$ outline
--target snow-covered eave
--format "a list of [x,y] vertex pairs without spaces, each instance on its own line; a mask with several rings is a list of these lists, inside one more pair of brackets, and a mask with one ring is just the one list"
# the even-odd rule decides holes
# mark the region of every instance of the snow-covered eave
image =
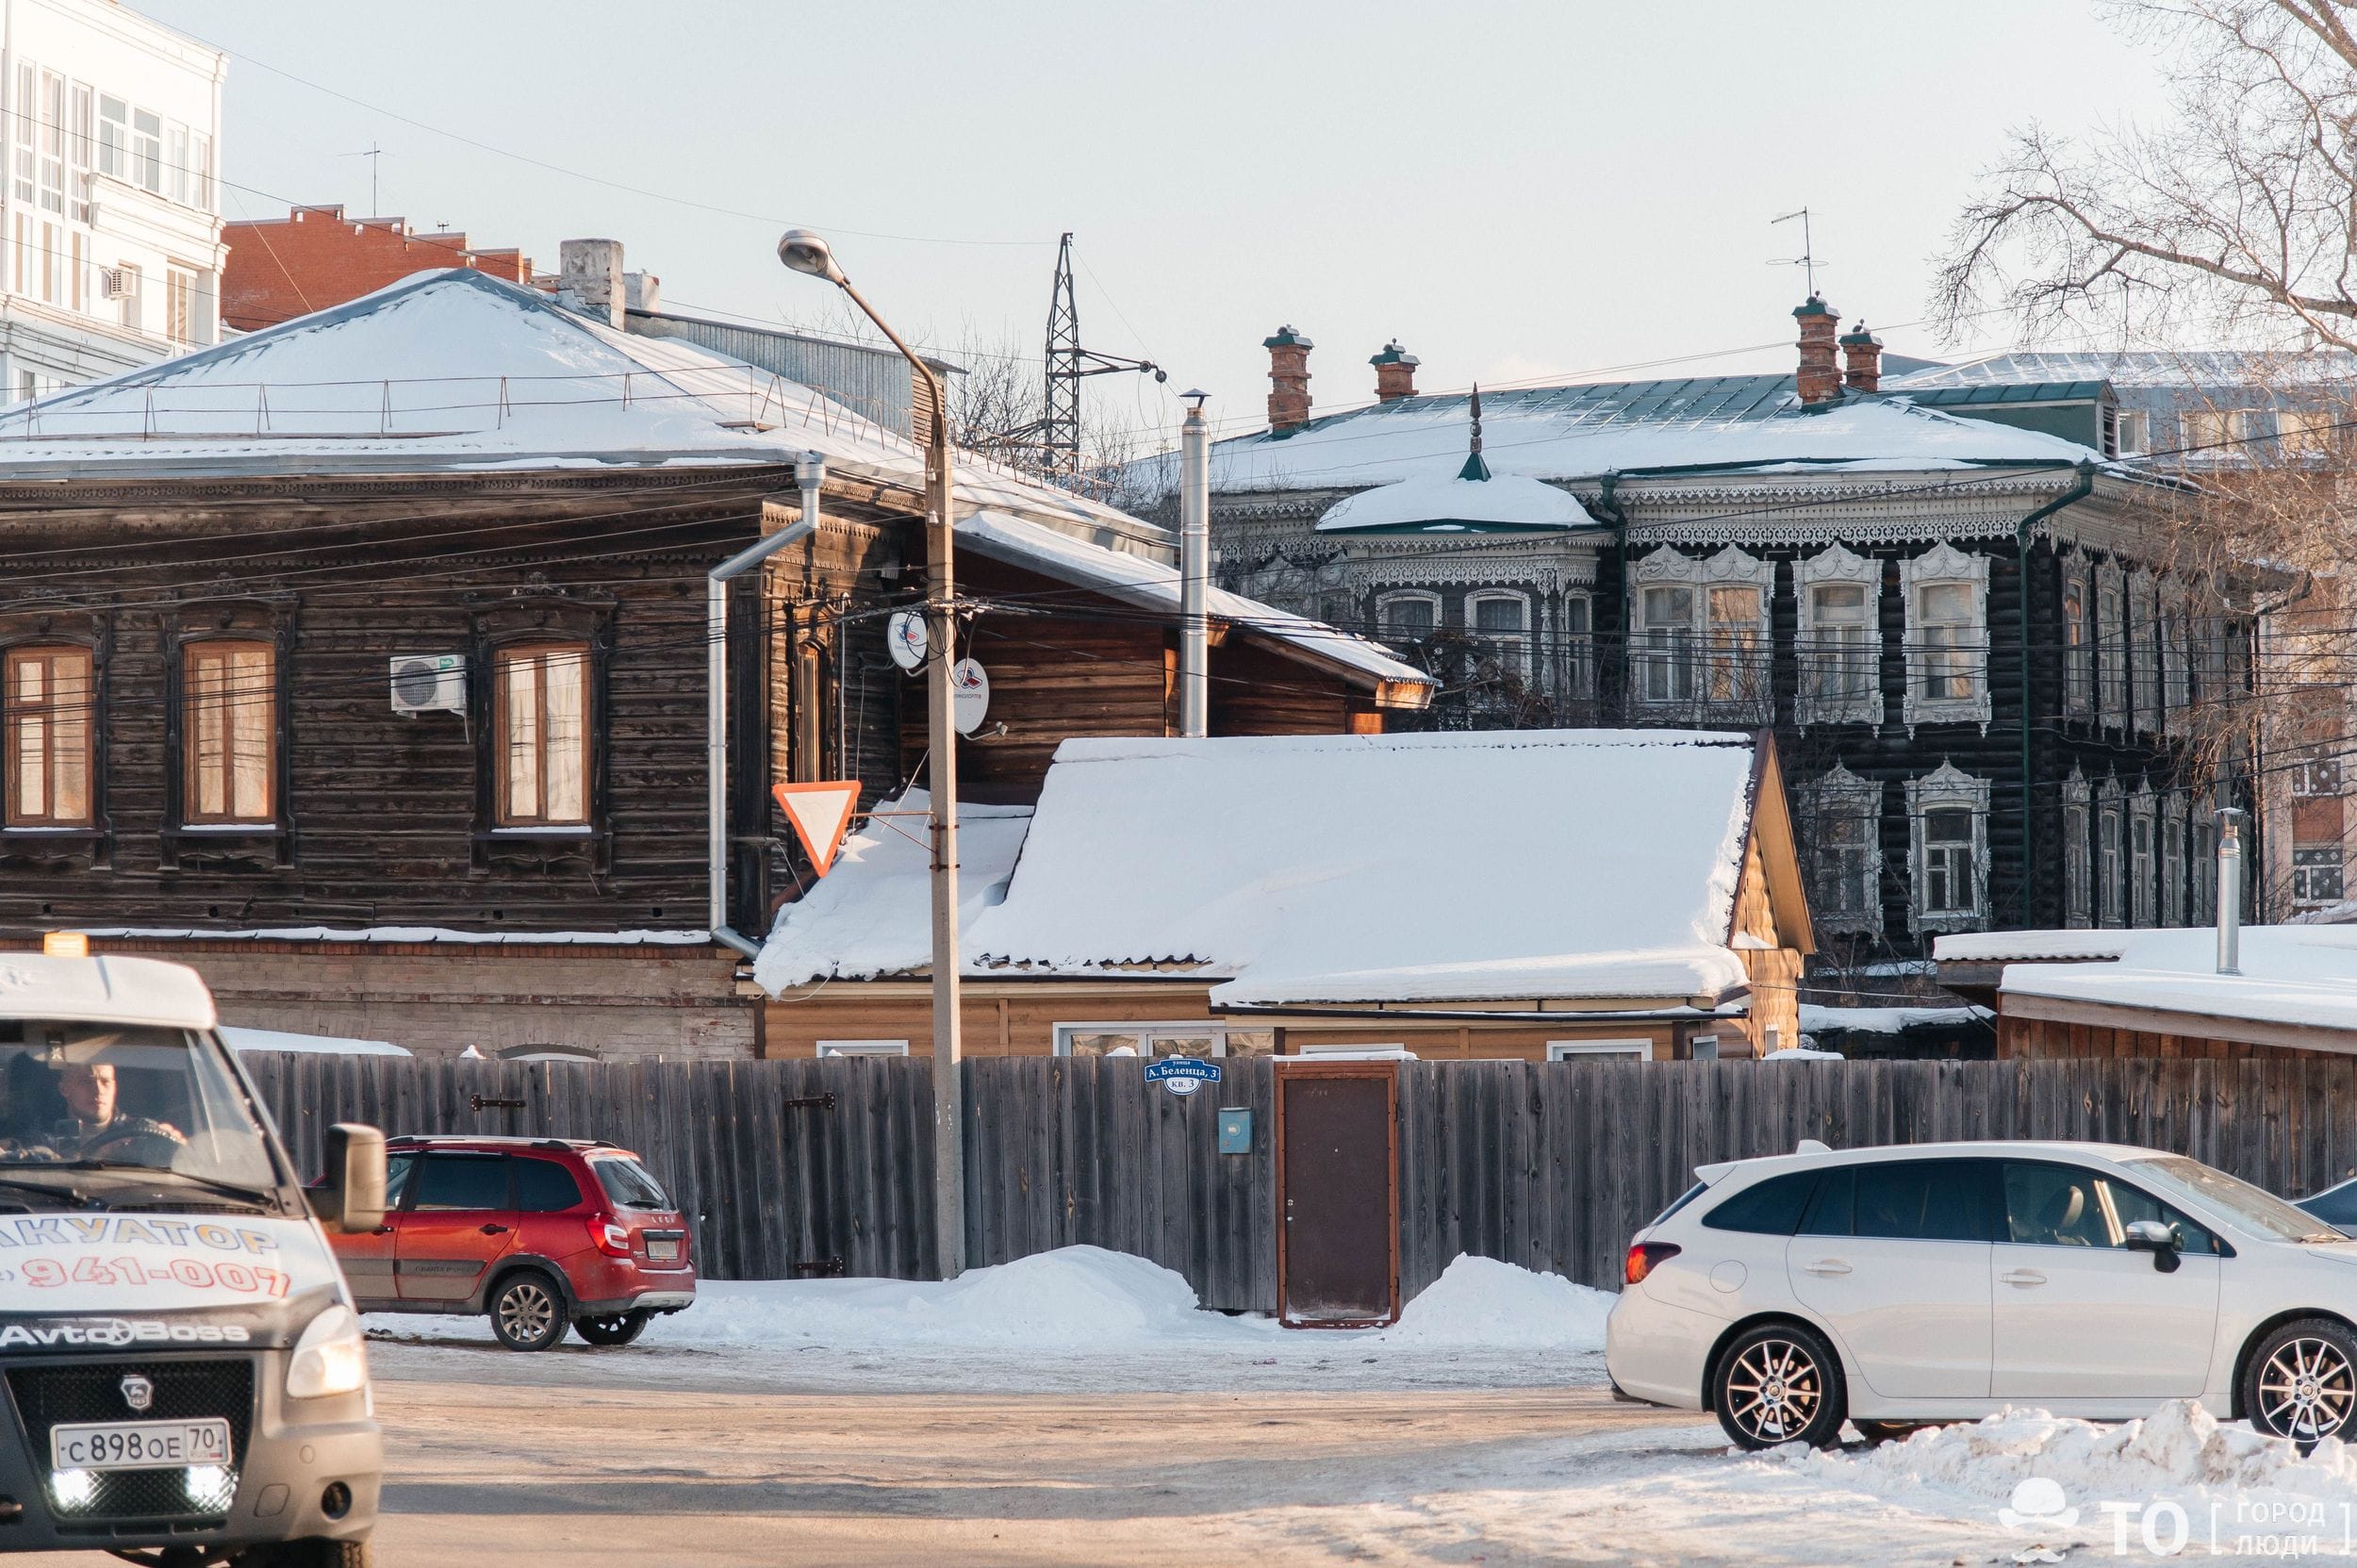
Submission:
[[455,947],[521,945],[649,947],[697,947],[713,945],[709,930],[629,929],[611,931],[479,931],[422,926],[218,928],[119,926],[76,928],[85,935],[96,939],[152,941],[205,941],[444,945]]

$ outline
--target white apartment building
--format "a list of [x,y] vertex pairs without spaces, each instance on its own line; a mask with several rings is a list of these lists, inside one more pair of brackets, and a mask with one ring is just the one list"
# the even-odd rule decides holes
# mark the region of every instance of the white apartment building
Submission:
[[0,404],[102,378],[218,339],[217,282],[223,258],[218,182],[223,56],[111,0],[0,0],[0,97],[6,127],[7,178],[0,186]]

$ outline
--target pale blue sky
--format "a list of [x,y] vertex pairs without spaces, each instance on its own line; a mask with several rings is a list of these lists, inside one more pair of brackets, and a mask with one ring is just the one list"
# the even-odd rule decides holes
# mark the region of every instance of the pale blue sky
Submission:
[[[1811,206],[1827,298],[1904,353],[1936,350],[1916,321],[1947,224],[2006,127],[2036,117],[2064,130],[2159,112],[2154,63],[2077,0],[1719,0],[1525,4],[1376,0],[801,4],[799,0],[575,0],[536,7],[433,0],[321,7],[316,0],[130,0],[134,7],[234,51],[223,162],[229,217],[282,212],[288,200],[369,206],[368,159],[338,156],[380,142],[384,212],[467,229],[480,244],[519,244],[549,269],[563,237],[614,236],[675,305],[815,324],[832,292],[775,264],[778,219],[825,229],[862,289],[904,330],[952,345],[969,334],[1037,354],[1057,233],[1076,231],[1083,333],[1093,347],[1162,359],[1178,388],[1204,386],[1226,429],[1261,421],[1267,381],[1260,338],[1288,321],[1315,339],[1313,396],[1325,407],[1370,398],[1368,357],[1394,334],[1423,359],[1425,390],[1530,376],[1617,374],[1621,366],[1789,341],[1800,274],[1766,262],[1799,251],[1798,224],[1771,229],[1774,214]],[[637,188],[758,216],[729,216],[559,174],[436,133],[439,130]],[[1176,401],[1110,376],[1090,390],[1161,423]],[[1784,368],[1782,346],[1633,374]],[[426,130],[272,74],[265,65],[422,122]]]

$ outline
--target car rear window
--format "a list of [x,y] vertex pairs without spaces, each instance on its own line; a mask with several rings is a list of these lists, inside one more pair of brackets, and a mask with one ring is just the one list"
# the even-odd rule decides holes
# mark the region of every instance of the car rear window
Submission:
[[639,1163],[628,1158],[607,1157],[590,1161],[591,1167],[609,1199],[618,1206],[653,1210],[669,1210],[672,1205],[660,1185]]
[[1994,1239],[1993,1162],[1983,1160],[1924,1160],[1864,1163],[1826,1173],[1803,1220],[1801,1233],[1868,1238],[1985,1242]]
[[1706,1228],[1758,1234],[1793,1235],[1818,1181],[1820,1172],[1808,1170],[1776,1176],[1746,1187],[1710,1210],[1701,1221]]
[[569,1209],[580,1203],[582,1197],[578,1183],[570,1171],[555,1161],[528,1157],[517,1157],[514,1162],[518,1210],[524,1213],[551,1213]]

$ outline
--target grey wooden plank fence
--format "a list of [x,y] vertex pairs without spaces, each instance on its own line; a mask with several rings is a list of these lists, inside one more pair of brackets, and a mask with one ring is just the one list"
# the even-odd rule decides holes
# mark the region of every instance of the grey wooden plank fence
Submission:
[[[1400,1064],[1399,1202],[1404,1296],[1422,1291],[1460,1251],[1489,1256],[1608,1288],[1617,1282],[1628,1235],[1683,1190],[1698,1164],[1786,1151],[1808,1136],[1839,1147],[1958,1138],[2082,1138],[2147,1145],[2192,1155],[2282,1194],[2299,1196],[2357,1173],[2357,1061],[2080,1060],[2020,1062]],[[245,1060],[300,1165],[316,1170],[325,1125],[362,1120],[394,1131],[605,1138],[640,1153],[690,1215],[700,1266],[709,1279],[788,1278],[824,1271],[923,1279],[933,1274],[931,1064],[919,1058],[575,1065],[254,1054]],[[1081,1243],[1136,1254],[1185,1274],[1208,1307],[1266,1311],[1275,1308],[1274,1071],[1267,1059],[1228,1061],[1222,1083],[1182,1098],[1145,1082],[1133,1059],[981,1058],[964,1064],[968,1257],[977,1265]],[[1254,1112],[1254,1149],[1244,1156],[1216,1153],[1216,1114],[1230,1105]]]

